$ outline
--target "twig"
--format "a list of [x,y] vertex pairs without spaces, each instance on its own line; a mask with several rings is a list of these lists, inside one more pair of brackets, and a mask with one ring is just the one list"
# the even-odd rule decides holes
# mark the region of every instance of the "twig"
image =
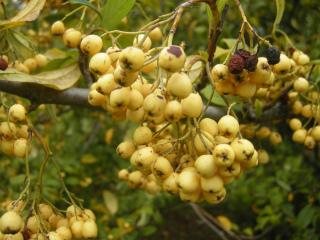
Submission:
[[82,75],[86,81],[88,86],[89,86],[94,82],[94,78],[92,74],[90,73],[89,68],[89,61],[88,56],[86,56],[80,49],[79,51],[79,57],[78,62],[80,70],[82,74]]

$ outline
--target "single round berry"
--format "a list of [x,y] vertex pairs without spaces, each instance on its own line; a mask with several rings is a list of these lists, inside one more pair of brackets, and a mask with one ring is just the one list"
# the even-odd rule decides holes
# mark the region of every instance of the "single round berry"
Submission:
[[140,49],[136,47],[128,47],[123,50],[122,51],[119,57],[119,61],[120,65],[125,71],[134,72],[140,70],[143,66],[145,58],[144,52]]
[[81,32],[72,28],[67,30],[66,30],[63,35],[63,41],[66,46],[70,48],[77,48],[79,45],[81,41],[81,36],[82,36]]
[[159,61],[159,66],[165,70],[169,72],[176,72],[180,71],[183,67],[185,63],[186,59],[186,56],[184,50],[179,46],[175,45],[171,45],[171,46],[165,48],[160,52]]
[[172,95],[177,97],[180,98],[185,98],[189,96],[189,95],[192,91],[192,84],[190,79],[188,75],[184,73],[174,73],[169,79],[167,83],[167,89]]
[[103,46],[103,42],[100,36],[96,35],[87,35],[89,36],[85,36],[81,41],[80,48],[82,52],[90,56],[92,56],[97,53],[100,52]]
[[203,106],[203,102],[201,96],[197,93],[190,93],[189,96],[181,100],[182,110],[183,114],[188,117],[199,117],[201,114]]
[[245,61],[240,55],[234,54],[229,61],[228,65],[228,69],[230,73],[235,74],[239,74],[244,70],[245,66]]
[[111,60],[109,56],[105,53],[101,53],[94,54],[90,60],[89,64],[89,68],[91,72],[97,74],[102,75],[106,73],[111,65]]
[[268,64],[273,65],[278,64],[280,61],[280,52],[278,48],[274,47],[269,47],[266,52],[266,57],[268,61]]
[[140,48],[145,52],[149,51],[152,45],[152,42],[149,36],[145,36],[145,34],[140,34],[136,37],[135,38],[133,42],[133,46],[136,47]]
[[57,21],[53,23],[51,27],[51,33],[54,35],[62,35],[65,31],[65,27],[63,22],[61,21]]
[[9,109],[9,119],[14,122],[18,122],[25,121],[26,117],[26,110],[24,106],[20,104],[13,104]]

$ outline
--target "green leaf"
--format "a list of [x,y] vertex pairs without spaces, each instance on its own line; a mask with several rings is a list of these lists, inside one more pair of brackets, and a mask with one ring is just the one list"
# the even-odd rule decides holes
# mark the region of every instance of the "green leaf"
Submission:
[[237,39],[231,38],[225,38],[221,40],[227,45],[228,49],[232,49],[235,45],[237,43]]
[[0,71],[0,79],[3,80],[15,81],[16,82],[32,83],[41,85],[58,90],[64,90],[74,85],[79,79],[81,74],[78,66],[79,65],[75,64],[70,66],[56,70],[39,73],[40,74],[31,75],[20,72],[14,69],[10,68],[5,71]]
[[130,11],[133,7],[135,3],[135,0],[108,0],[104,7],[102,9],[102,16],[103,14],[102,22],[102,26],[107,29],[109,30],[117,26],[121,21]]
[[72,4],[78,4],[86,6],[90,8],[96,12],[102,20],[102,15],[96,6],[87,0],[70,0],[68,1]]
[[273,31],[271,32],[275,33],[276,30],[282,19],[285,8],[285,0],[276,0],[276,4],[277,12],[275,20],[273,26]]
[[149,236],[153,234],[157,231],[157,228],[154,226],[147,226],[143,228],[142,231],[143,236]]
[[308,226],[311,223],[314,216],[316,212],[315,208],[311,205],[306,205],[299,213],[297,217],[297,221],[296,223],[299,227],[304,228]]
[[104,191],[103,192],[103,197],[105,205],[108,209],[111,214],[114,215],[118,210],[118,201],[117,197],[111,192],[106,190]]

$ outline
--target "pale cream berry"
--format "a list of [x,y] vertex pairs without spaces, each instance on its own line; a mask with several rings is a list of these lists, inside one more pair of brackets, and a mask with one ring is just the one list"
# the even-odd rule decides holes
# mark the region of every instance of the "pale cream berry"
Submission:
[[136,110],[133,110],[127,109],[126,116],[127,119],[135,123],[141,123],[144,117],[144,111],[143,107],[140,108]]
[[218,204],[222,202],[225,198],[226,194],[226,189],[224,187],[219,191],[214,193],[210,193],[206,192],[204,194],[204,198],[208,203],[213,204]]
[[218,135],[218,131],[219,131],[217,122],[214,120],[209,118],[205,118],[201,120],[199,124],[200,129],[204,131],[209,133],[210,135],[214,136]]
[[134,151],[135,151],[135,147],[133,143],[130,141],[125,141],[121,143],[120,143],[117,148],[116,151],[119,156],[125,159],[126,159],[130,158]]
[[13,104],[9,109],[9,119],[14,122],[16,122],[25,121],[26,117],[26,110],[24,106],[20,104]]
[[32,72],[36,70],[38,66],[37,62],[35,58],[29,58],[25,60],[23,64],[28,68],[30,72]]
[[272,145],[276,146],[282,142],[282,137],[280,133],[278,132],[271,132],[270,137],[269,135],[269,140]]
[[230,115],[226,115],[219,119],[218,124],[219,134],[226,137],[230,139],[234,139],[237,135],[239,132],[240,128],[239,123],[237,119]]
[[173,172],[173,168],[170,162],[167,158],[161,157],[157,157],[153,165],[152,166],[152,171],[155,176],[160,179],[165,179],[170,176]]
[[110,95],[110,94],[113,90],[117,88],[117,85],[115,81],[114,82],[114,78],[113,74],[106,74],[99,77],[99,78],[97,82],[96,89],[99,92],[105,95]]
[[105,104],[107,100],[106,101],[106,96],[105,96],[97,91],[98,90],[91,90],[89,93],[88,97],[88,101],[91,105],[96,106],[100,106]]
[[215,145],[215,142],[214,137],[207,132],[203,131],[202,131],[198,133],[197,133],[194,139],[194,146],[198,153],[201,154],[205,154],[212,151]]
[[305,78],[299,77],[299,78],[295,80],[293,86],[294,90],[300,93],[303,92],[307,91],[309,87],[309,83]]
[[192,91],[192,84],[190,79],[188,75],[184,73],[174,73],[169,79],[167,83],[167,89],[169,92],[171,94],[176,97],[181,98],[185,98],[189,96],[189,95]]
[[179,174],[178,179],[178,187],[185,193],[192,193],[198,191],[200,187],[200,177],[198,173],[194,171],[184,170]]
[[80,48],[82,52],[90,56],[92,56],[97,53],[100,52],[103,46],[103,42],[100,36],[96,35],[87,35],[89,36],[85,36],[81,41]]
[[53,213],[53,211],[52,207],[47,204],[39,204],[39,210],[40,214],[43,219],[48,220]]
[[64,240],[58,233],[54,232],[50,232],[47,234],[47,238],[50,240]]
[[319,125],[315,127],[314,127],[311,132],[312,137],[318,142],[320,141],[320,125]]
[[239,176],[241,173],[241,166],[239,162],[233,162],[231,165],[227,166],[220,166],[219,169],[219,175],[224,178],[230,178]]
[[258,152],[258,160],[259,164],[264,164],[268,163],[270,159],[269,155],[267,151],[263,149],[259,149]]
[[28,144],[26,139],[22,138],[15,140],[14,143],[13,148],[13,152],[16,157],[20,157],[21,158],[25,157],[25,156],[27,152]]
[[28,218],[26,227],[27,227],[28,230],[32,233],[37,233],[39,231],[40,227],[40,222],[39,218],[38,220],[36,216],[32,216]]
[[201,178],[201,188],[204,192],[211,193],[216,193],[222,190],[224,186],[224,184],[222,178],[218,176],[214,176],[210,178]]
[[22,218],[17,212],[13,211],[7,211],[1,216],[0,221],[0,231],[5,234],[13,234],[17,233],[21,231],[24,225],[24,222]]
[[185,193],[185,192],[181,190],[180,192],[179,190],[179,196],[182,201],[186,201],[195,203],[200,201],[201,197],[201,193],[200,188],[198,191],[190,193]]
[[14,155],[14,141],[12,140],[4,140],[0,142],[0,147],[2,152],[6,155],[10,156]]
[[139,109],[143,104],[144,100],[144,98],[142,94],[137,90],[136,89],[132,89],[130,92],[129,97],[128,95],[129,99],[128,109],[135,110]]
[[90,220],[86,220],[83,225],[82,232],[82,236],[85,238],[97,238],[98,234],[98,229],[97,225],[94,220],[88,219]]
[[35,57],[36,63],[37,61],[37,66],[40,67],[44,67],[48,64],[48,60],[46,56],[42,54],[37,54]]
[[150,116],[158,116],[163,113],[164,110],[166,105],[166,100],[164,96],[163,96],[161,92],[156,91],[146,96],[146,98],[144,100],[143,106],[145,113],[149,115]]
[[14,68],[18,71],[24,73],[29,74],[30,72],[29,68],[27,67],[22,63],[17,61],[17,62],[14,63]]
[[84,223],[82,220],[75,220],[71,225],[70,227],[72,234],[75,239],[81,239],[83,237],[82,232],[83,227]]
[[194,165],[198,172],[202,177],[207,178],[213,177],[217,170],[217,167],[214,159],[212,155],[200,155],[196,160]]
[[75,216],[77,216],[77,217],[81,215],[82,214],[82,210],[77,206],[73,205],[71,205],[67,208],[66,212],[66,215],[69,219]]
[[91,72],[97,74],[102,75],[106,73],[111,65],[111,60],[109,56],[105,53],[100,52],[92,56],[89,62],[89,68]]
[[155,195],[161,191],[161,187],[157,184],[157,182],[153,180],[148,180],[150,181],[147,181],[144,187],[146,191],[150,194]]
[[304,142],[304,146],[308,149],[311,150],[315,148],[316,144],[316,142],[314,138],[312,136],[308,135],[308,137],[307,135]]
[[160,52],[159,61],[159,66],[163,69],[169,72],[176,72],[180,71],[183,67],[185,63],[186,59],[186,56],[183,49],[179,46],[175,45],[171,45],[171,46],[165,48]]
[[17,128],[15,124],[11,122],[1,122],[0,125],[0,136],[5,139],[12,139],[15,135],[16,137],[17,129]]
[[183,116],[182,111],[182,107],[180,102],[176,100],[172,100],[167,103],[165,108],[164,113],[165,118],[169,121],[176,122],[180,121],[180,120]]
[[145,52],[149,51],[152,45],[152,42],[149,36],[147,36],[144,34],[139,34],[139,35],[135,37],[133,42],[133,46],[136,47],[140,48]]
[[127,71],[119,65],[117,65],[115,69],[113,75],[114,73],[114,79],[116,83],[122,86],[123,86],[127,87],[132,85],[137,79],[139,74],[139,72],[133,72]]
[[307,136],[307,132],[306,129],[302,129],[304,128],[300,129],[299,129],[294,132],[292,136],[292,139],[294,142],[303,144]]
[[106,52],[109,56],[112,62],[112,63],[116,63],[120,55],[121,51],[117,46],[112,46],[114,47],[109,47]]
[[72,240],[72,233],[70,229],[70,228],[63,226],[58,228],[57,227],[56,231],[58,235],[62,237],[63,240]]
[[298,56],[297,63],[297,64],[301,65],[305,65],[309,63],[310,61],[310,60],[309,56],[303,53],[302,53]]
[[138,171],[134,171],[130,173],[128,179],[129,186],[135,188],[141,187],[143,185],[144,179],[142,172]]
[[118,173],[118,178],[122,180],[128,180],[129,174],[128,170],[126,169],[121,169]]
[[230,77],[229,74],[228,67],[226,65],[222,64],[217,64],[212,68],[211,73],[212,78],[215,82],[224,81],[228,81],[229,77]]
[[79,46],[81,41],[82,33],[79,31],[72,28],[67,30],[66,30],[63,35],[63,41],[66,46],[70,48],[75,48]]
[[134,162],[134,166],[135,164],[137,168],[143,172],[150,172],[151,168],[150,168],[152,164],[153,164],[157,157],[152,147],[144,147],[142,148],[137,150],[135,155],[134,159],[130,159],[130,161]]
[[251,98],[255,95],[257,88],[256,84],[248,81],[247,82],[243,82],[237,85],[235,89],[235,94],[243,98]]
[[289,58],[284,54],[282,54],[284,53],[280,54],[280,62],[274,65],[274,71],[278,74],[284,74],[288,73],[291,67],[291,62]]
[[149,144],[147,143],[151,142],[152,138],[153,135],[151,129],[145,126],[140,126],[142,127],[138,127],[134,132],[133,136],[133,140],[136,145],[140,145]]
[[133,72],[140,70],[143,66],[145,58],[144,52],[140,49],[136,47],[128,47],[123,50],[122,51],[119,57],[119,63],[122,68],[126,71]]
[[224,95],[233,95],[235,92],[235,88],[234,84],[228,81],[224,81],[226,82],[216,82],[215,85],[215,89],[219,94]]
[[311,118],[313,115],[313,111],[312,106],[311,104],[307,104],[303,106],[301,110],[301,115],[305,117],[306,118]]
[[151,32],[150,30],[148,37],[149,36],[151,40],[155,42],[160,41],[162,40],[162,36],[163,36],[161,29],[158,27],[154,28]]
[[290,128],[294,131],[295,131],[302,128],[302,124],[301,120],[297,118],[294,118],[290,120],[289,123]]
[[53,23],[51,27],[51,33],[54,35],[62,35],[65,31],[65,27],[63,22],[61,21],[57,21]]
[[164,191],[169,192],[174,194],[178,193],[179,190],[178,185],[178,174],[174,172],[164,180],[162,186]]
[[113,107],[126,107],[129,103],[129,99],[128,97],[130,93],[130,88],[126,87],[119,87],[111,92],[110,97],[110,105]]
[[253,145],[249,140],[245,139],[237,139],[231,143],[231,146],[235,154],[235,160],[237,161],[244,162],[249,161],[252,157],[254,153],[255,150]]
[[264,84],[268,82],[270,80],[271,76],[271,68],[269,64],[268,63],[267,58],[263,57],[259,57],[256,69],[256,71],[249,73],[249,77],[251,82],[258,84]]
[[214,149],[212,154],[216,164],[219,166],[229,166],[234,162],[235,158],[235,153],[232,147],[228,144],[218,144]]
[[193,118],[198,117],[201,115],[203,107],[203,102],[201,97],[199,93],[191,93],[189,96],[181,100],[182,110],[182,111],[185,116]]
[[294,114],[300,114],[302,110],[303,106],[302,102],[298,100],[294,101],[294,102],[292,106],[292,109]]
[[271,133],[271,132],[270,128],[266,127],[267,126],[263,126],[261,127],[257,130],[255,134],[257,138],[262,139],[264,139],[270,137]]

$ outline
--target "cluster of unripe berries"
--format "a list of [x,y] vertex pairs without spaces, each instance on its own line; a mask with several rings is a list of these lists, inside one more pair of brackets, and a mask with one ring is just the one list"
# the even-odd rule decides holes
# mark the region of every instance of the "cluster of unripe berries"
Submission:
[[65,216],[63,214],[55,212],[49,204],[39,204],[37,214],[33,213],[25,217],[23,214],[24,203],[22,201],[17,203],[13,202],[8,205],[7,210],[0,218],[0,240],[21,240],[25,239],[36,240],[63,240],[86,239],[97,239],[98,231],[95,214],[89,209],[85,209],[83,210],[73,205],[67,208]]
[[9,67],[14,68],[18,71],[29,74],[35,71],[40,68],[44,67],[48,64],[48,60],[46,56],[42,54],[38,54],[31,58],[28,58],[23,61],[15,60],[17,61],[10,62],[8,56],[4,55],[0,57],[0,71],[4,71]]
[[117,152],[123,159],[130,159],[131,166],[135,169],[131,172],[126,169],[119,170],[119,178],[128,182],[129,186],[136,188],[142,188],[153,194],[162,190],[169,193],[178,195],[182,200],[196,202],[206,201],[212,204],[218,204],[225,198],[226,194],[225,185],[240,177],[244,170],[254,167],[258,164],[258,154],[253,145],[249,140],[242,138],[238,138],[240,127],[237,119],[230,115],[226,115],[217,122],[209,118],[203,118],[199,123],[199,128],[183,124],[179,130],[184,133],[184,137],[180,138],[176,135],[174,128],[169,128],[157,135],[158,128],[154,129],[144,125],[139,127],[134,131],[132,140],[122,142],[117,148]]
[[29,134],[28,127],[26,124],[26,114],[27,116],[26,110],[23,105],[19,104],[14,104],[9,108],[8,115],[8,120],[4,121],[0,123],[0,148],[3,153],[9,156],[15,156],[21,158],[25,157],[25,156],[28,151],[28,138]]

